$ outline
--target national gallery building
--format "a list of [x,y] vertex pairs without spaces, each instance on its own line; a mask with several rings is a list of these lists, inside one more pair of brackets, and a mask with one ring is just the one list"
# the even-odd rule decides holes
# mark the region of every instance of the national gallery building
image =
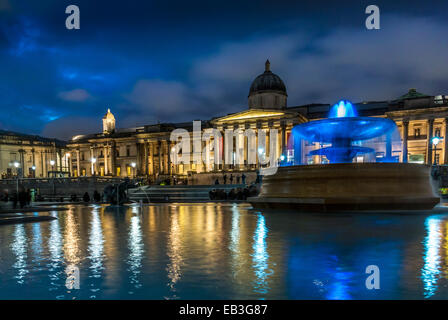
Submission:
[[[172,160],[176,143],[169,138],[174,129],[185,129],[191,134],[191,145],[194,145],[193,123],[164,123],[127,129],[117,129],[114,116],[109,110],[103,118],[103,133],[74,136],[67,144],[69,163],[67,169],[71,176],[111,176],[126,177],[145,176],[155,181],[175,175],[180,177],[201,174],[224,172],[251,172],[261,167],[258,158],[253,162],[249,161],[249,140],[242,135],[230,137],[241,141],[232,144],[233,153],[238,152],[243,156],[242,161],[217,163],[213,158],[218,151],[211,151],[204,161],[188,163],[178,163]],[[252,129],[255,133],[257,150],[275,159],[289,162],[294,160],[293,151],[289,143],[292,128],[298,124],[327,117],[331,104],[313,104],[288,107],[286,86],[279,76],[272,72],[267,60],[264,72],[255,78],[250,87],[248,98],[248,107],[240,112],[199,122],[202,132],[213,129],[218,130],[222,135],[218,143],[211,137],[210,141],[199,141],[202,150],[219,150],[219,154],[224,158],[226,139],[225,130]],[[400,161],[433,164],[448,164],[448,139],[445,139],[448,129],[448,95],[429,96],[410,89],[408,93],[389,101],[374,101],[355,103],[360,116],[386,117],[395,121],[400,132],[402,143],[399,150],[394,154]],[[313,156],[303,160],[308,164],[325,162],[320,156]],[[271,136],[271,129],[276,129],[278,134]],[[236,146],[242,150],[235,150]]]
[[63,172],[68,176],[68,155],[65,151],[66,146],[66,142],[60,140],[45,138],[33,135],[22,134],[8,131],[0,130],[0,172],[2,180],[15,177],[26,178],[41,178],[59,175]]

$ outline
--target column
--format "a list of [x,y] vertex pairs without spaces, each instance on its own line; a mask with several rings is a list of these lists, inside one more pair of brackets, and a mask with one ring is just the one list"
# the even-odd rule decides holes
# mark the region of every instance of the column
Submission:
[[91,162],[91,175],[93,176],[95,172],[95,168],[94,164],[92,160],[94,157],[94,152],[92,146],[90,149],[90,157],[89,161]]
[[40,152],[41,158],[41,177],[44,177],[44,171],[45,173],[44,168],[44,162],[43,151]]
[[77,162],[76,167],[77,165],[77,176],[79,177],[81,173],[80,170],[80,151],[78,148],[76,151]]
[[48,167],[48,150],[45,150],[44,159],[44,167],[45,171],[44,176],[47,177],[48,177],[48,170],[49,172]]
[[36,173],[37,169],[35,156],[35,152],[34,148],[31,150],[32,154],[32,166],[34,167],[33,174],[33,178],[36,178],[37,177]]
[[159,140],[157,144],[158,150],[158,155],[159,165],[158,172],[159,174],[163,174],[163,153],[162,142],[160,141]]
[[104,152],[104,174],[107,175],[108,175],[108,148],[106,144],[104,147],[103,154]]
[[448,164],[448,119],[447,117],[444,121],[444,131],[443,144],[444,164]]
[[136,168],[133,168],[132,174],[135,176],[139,176],[142,168],[142,163],[141,159],[142,155],[141,148],[141,144],[137,142],[136,143],[136,158],[135,162],[136,164]]
[[112,141],[111,148],[110,147],[111,159],[111,166],[110,171],[111,169],[112,176],[116,176],[117,172],[116,171],[116,145],[115,141]]
[[426,163],[430,165],[432,164],[432,147],[433,129],[434,119],[428,119],[427,124],[427,159]]
[[148,175],[148,142],[145,141],[143,145],[144,149],[144,153],[143,153],[144,158],[143,165],[143,175],[146,176]]
[[66,155],[67,162],[68,160],[69,172],[69,176],[72,177],[73,175],[73,166],[72,157],[72,153],[69,153],[70,156],[68,158]]
[[154,148],[152,143],[150,141],[148,146],[149,148],[149,167],[148,174],[150,175],[154,175]]
[[168,141],[164,141],[165,151],[164,158],[165,170],[165,174],[169,174],[170,173],[169,166],[169,160],[168,156],[170,151],[169,150],[169,146]]
[[403,140],[402,161],[403,163],[407,163],[408,161],[408,138],[409,126],[409,122],[408,120],[404,120],[403,123]]
[[287,143],[285,142],[286,138],[286,130],[285,123],[283,120],[281,123],[281,147],[280,145],[281,151],[281,155],[287,156],[286,151],[286,147]]

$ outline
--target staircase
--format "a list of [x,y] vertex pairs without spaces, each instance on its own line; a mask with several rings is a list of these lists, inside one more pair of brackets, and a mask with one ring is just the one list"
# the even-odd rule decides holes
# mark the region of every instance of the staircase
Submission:
[[246,186],[242,184],[227,184],[225,185],[222,184],[218,185],[190,185],[168,186],[160,186],[156,185],[152,186],[145,186],[128,190],[128,196],[131,201],[140,202],[198,202],[210,200],[209,195],[209,191],[216,189],[223,189],[227,192],[234,188],[243,188]]

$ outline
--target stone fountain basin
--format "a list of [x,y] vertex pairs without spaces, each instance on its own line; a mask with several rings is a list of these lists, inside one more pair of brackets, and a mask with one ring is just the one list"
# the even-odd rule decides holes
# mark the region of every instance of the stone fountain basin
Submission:
[[276,175],[264,176],[259,196],[247,199],[256,208],[286,208],[301,211],[314,211],[321,212],[344,211],[413,210],[430,210],[441,201],[439,197],[435,196],[430,182],[430,166],[421,164],[399,163],[337,163],[339,164],[309,165],[279,167]]

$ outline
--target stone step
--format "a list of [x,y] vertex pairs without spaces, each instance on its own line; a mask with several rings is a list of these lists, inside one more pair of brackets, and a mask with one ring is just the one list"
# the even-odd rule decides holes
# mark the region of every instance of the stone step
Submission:
[[196,201],[209,200],[209,191],[216,189],[223,189],[228,191],[234,188],[243,188],[246,186],[241,184],[236,185],[232,185],[209,185],[187,186],[147,186],[131,189],[128,191],[129,199],[133,201],[153,201]]

